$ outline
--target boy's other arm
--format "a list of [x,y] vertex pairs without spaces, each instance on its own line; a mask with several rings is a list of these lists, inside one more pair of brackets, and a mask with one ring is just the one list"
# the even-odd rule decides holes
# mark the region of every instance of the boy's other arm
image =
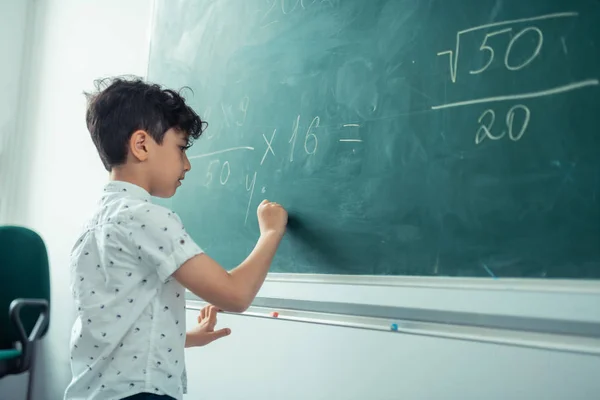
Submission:
[[287,222],[287,212],[279,205],[265,200],[258,206],[258,216],[261,235],[255,247],[248,257],[238,266],[229,272],[222,267],[214,260],[206,254],[200,254],[188,260],[172,274],[181,284],[193,293],[208,302],[225,311],[236,312],[243,312],[248,308],[254,299],[265,279],[276,251],[283,236]]

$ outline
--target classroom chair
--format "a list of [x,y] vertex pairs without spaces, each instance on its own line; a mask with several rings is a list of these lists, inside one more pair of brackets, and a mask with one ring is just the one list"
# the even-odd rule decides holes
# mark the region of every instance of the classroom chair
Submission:
[[33,373],[33,367],[35,363],[35,346],[37,341],[44,337],[49,327],[50,295],[49,264],[46,248],[42,239],[38,234],[27,228],[15,226],[0,226],[0,378],[10,374],[19,374],[29,371],[29,375],[27,391],[27,399],[31,399],[34,378]]

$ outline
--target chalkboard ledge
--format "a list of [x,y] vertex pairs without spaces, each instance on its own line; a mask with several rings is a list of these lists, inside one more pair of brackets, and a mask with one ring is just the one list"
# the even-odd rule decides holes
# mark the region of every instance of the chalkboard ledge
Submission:
[[[355,329],[364,329],[383,332],[390,334],[407,334],[447,339],[504,345],[600,356],[600,323],[581,323],[564,321],[522,318],[448,312],[441,312],[393,307],[387,307],[338,303],[299,301],[280,299],[258,298],[245,313],[225,313],[240,316],[267,319],[277,323],[287,322],[312,324]],[[200,310],[208,304],[193,296],[188,296],[185,307],[189,310]]]
[[600,280],[539,279],[531,278],[478,278],[444,277],[396,276],[366,275],[333,275],[311,274],[275,273],[269,273],[266,282],[321,284],[400,287],[449,289],[466,290],[470,289],[477,290],[524,291],[529,292],[533,291],[552,292],[600,294]]

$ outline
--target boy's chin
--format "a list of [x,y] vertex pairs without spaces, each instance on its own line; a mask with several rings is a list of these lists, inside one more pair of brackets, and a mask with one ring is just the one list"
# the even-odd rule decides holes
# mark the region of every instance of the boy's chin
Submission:
[[157,193],[153,195],[154,197],[163,198],[167,199],[175,195],[176,191],[177,188],[174,188],[169,191],[170,190],[164,190],[159,193]]
[[182,182],[178,180],[174,185],[165,186],[161,188],[162,189],[153,194],[154,197],[163,198],[169,198],[175,195],[175,194],[177,190],[182,184]]

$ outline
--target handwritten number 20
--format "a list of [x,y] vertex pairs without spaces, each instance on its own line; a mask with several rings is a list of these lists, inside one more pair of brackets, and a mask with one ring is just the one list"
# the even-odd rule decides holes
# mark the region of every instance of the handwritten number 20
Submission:
[[[476,134],[475,141],[476,144],[480,144],[486,137],[492,140],[499,140],[504,136],[505,132],[504,132],[499,136],[495,136],[491,133],[492,127],[495,121],[495,113],[492,109],[488,109],[483,112],[479,118],[477,122],[481,124]],[[482,123],[487,117],[488,123]]]
[[[475,143],[478,145],[486,139],[495,140],[500,140],[508,133],[508,137],[513,141],[519,141],[524,134],[528,126],[530,118],[530,110],[524,105],[519,104],[510,108],[506,116],[506,126],[507,130],[503,130],[499,135],[494,135],[492,132],[493,125],[495,121],[495,112],[490,109],[484,111],[479,118],[477,122],[481,124],[475,136]],[[523,115],[523,121],[520,130],[515,134],[514,123],[515,115],[518,110],[522,111]]]

